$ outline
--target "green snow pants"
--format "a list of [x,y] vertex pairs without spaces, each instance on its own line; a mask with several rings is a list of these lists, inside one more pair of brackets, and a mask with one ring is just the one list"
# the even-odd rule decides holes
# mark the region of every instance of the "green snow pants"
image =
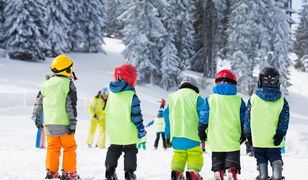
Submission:
[[201,147],[198,146],[193,148],[185,150],[174,150],[171,166],[171,169],[175,171],[184,172],[185,166],[187,161],[187,169],[190,170],[194,170],[200,172],[202,168],[203,164],[203,157],[202,152],[203,154]]

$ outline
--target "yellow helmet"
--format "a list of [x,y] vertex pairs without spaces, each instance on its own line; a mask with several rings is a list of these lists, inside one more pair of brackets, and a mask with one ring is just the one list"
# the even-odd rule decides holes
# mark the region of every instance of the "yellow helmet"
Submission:
[[55,58],[54,59],[51,64],[50,68],[53,73],[59,75],[68,76],[66,77],[71,77],[73,72],[73,62],[71,58],[69,56],[65,55],[60,55]]

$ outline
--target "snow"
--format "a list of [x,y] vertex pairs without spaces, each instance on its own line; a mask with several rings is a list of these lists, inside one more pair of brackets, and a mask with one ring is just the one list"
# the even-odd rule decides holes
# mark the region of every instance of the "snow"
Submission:
[[[49,59],[45,62],[36,63],[19,61],[0,58],[0,180],[7,180],[28,179],[35,180],[44,179],[45,175],[45,150],[35,148],[36,127],[30,118],[32,114],[33,104],[39,88],[46,74],[50,73],[49,67],[51,59]],[[78,123],[76,135],[76,140],[78,145],[77,152],[77,170],[81,177],[86,180],[88,179],[103,180],[105,171],[104,163],[107,149],[103,149],[87,148],[86,141],[87,133],[89,126],[89,115],[86,108],[89,101],[103,86],[107,86],[113,75],[114,67],[124,62],[124,57],[120,54],[124,47],[120,40],[106,39],[104,48],[108,54],[87,54],[75,53],[69,54],[74,60],[75,71],[78,79],[75,83],[78,93]],[[283,172],[287,179],[304,179],[297,176],[308,177],[308,165],[307,161],[308,157],[308,95],[307,91],[308,87],[308,83],[304,82],[308,79],[308,73],[298,72],[291,68],[291,81],[293,85],[289,90],[290,94],[287,98],[290,105],[291,116],[288,134],[286,144],[286,155],[283,156],[284,164],[284,170]],[[138,154],[138,168],[136,173],[139,180],[154,180],[169,179],[172,154],[172,149],[164,150],[160,147],[158,150],[154,150],[153,145],[155,137],[154,127],[148,128],[148,137],[147,150],[140,150]],[[156,86],[148,85],[143,85],[136,88],[141,101],[141,106],[146,123],[154,119],[159,107],[159,101],[162,97],[167,98],[168,94],[170,93]],[[238,178],[242,180],[250,180],[255,178],[257,174],[255,159],[244,154],[244,146],[242,146],[242,153],[241,157],[242,173]],[[209,152],[204,155],[204,165],[201,174],[205,179],[213,179],[213,174],[210,170],[211,166],[211,157]],[[120,179],[124,180],[123,163],[123,156],[119,161],[119,165],[117,172]],[[211,93],[206,89],[202,91],[202,96],[207,95]]]

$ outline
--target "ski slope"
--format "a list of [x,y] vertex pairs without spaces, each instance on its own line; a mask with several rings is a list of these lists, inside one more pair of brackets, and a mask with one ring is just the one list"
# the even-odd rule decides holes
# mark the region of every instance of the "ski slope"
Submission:
[[[35,148],[36,127],[30,118],[32,114],[33,105],[37,93],[43,81],[46,74],[50,74],[49,66],[52,59],[43,62],[35,63],[11,60],[2,57],[0,60],[0,180],[40,180],[45,178],[45,150]],[[125,61],[121,54],[124,47],[119,40],[110,39],[106,39],[105,49],[108,55],[100,54],[85,54],[75,53],[69,54],[74,60],[75,71],[78,79],[75,83],[78,93],[78,123],[76,135],[77,147],[77,170],[83,180],[103,180],[105,171],[104,163],[107,149],[87,148],[86,141],[87,133],[89,126],[89,114],[87,111],[87,105],[91,99],[103,86],[107,86],[112,78],[114,68]],[[308,73],[304,73],[298,72],[292,69],[291,76],[293,87],[290,88],[290,94],[287,98],[289,102],[291,111],[291,116],[287,140],[286,155],[283,156],[284,162],[284,174],[288,180],[304,179],[308,177],[308,90]],[[160,147],[158,150],[154,150],[153,145],[155,137],[155,129],[152,127],[147,129],[148,135],[147,150],[139,150],[138,157],[138,168],[136,173],[138,180],[160,180],[169,179],[172,154],[172,149],[164,150]],[[163,97],[166,98],[170,92],[168,92],[156,86],[148,85],[136,86],[137,93],[141,100],[141,106],[145,121],[148,122],[155,118],[159,105],[158,101]],[[257,176],[256,163],[255,159],[245,155],[243,145],[241,157],[242,172],[238,179],[245,180],[252,180]],[[211,154],[207,152],[204,156],[204,165],[201,175],[206,179],[212,179],[213,173],[210,171],[211,167]],[[120,157],[117,173],[119,178],[124,180],[123,161],[123,157]],[[206,89],[201,92],[202,97],[211,93]]]

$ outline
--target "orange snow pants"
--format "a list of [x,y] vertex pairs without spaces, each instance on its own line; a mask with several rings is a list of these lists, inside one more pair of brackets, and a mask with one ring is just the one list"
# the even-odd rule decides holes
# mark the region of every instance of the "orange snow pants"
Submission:
[[47,141],[48,147],[47,145],[46,163],[45,161],[46,168],[53,172],[58,172],[59,165],[59,161],[61,150],[61,146],[63,149],[63,157],[62,166],[63,170],[67,173],[76,171],[76,149],[77,147],[74,136],[72,133],[71,135],[65,134],[66,135],[58,136],[51,136],[47,135]]

